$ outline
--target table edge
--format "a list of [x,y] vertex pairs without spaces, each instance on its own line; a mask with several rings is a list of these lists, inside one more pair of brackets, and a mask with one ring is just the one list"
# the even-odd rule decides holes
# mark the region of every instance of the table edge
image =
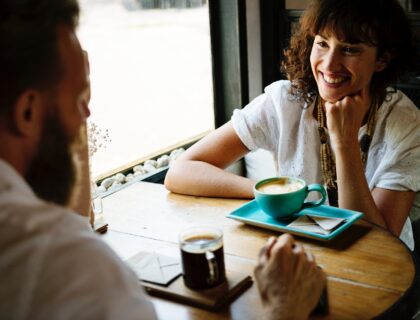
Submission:
[[[410,287],[405,291],[401,297],[385,310],[381,314],[377,315],[374,319],[395,319],[395,315],[398,313],[405,303],[410,303],[409,298],[413,293],[418,281],[420,287],[420,258],[415,251],[411,251],[405,243],[398,237],[397,237],[404,246],[411,256],[414,268],[414,275]],[[402,316],[399,313],[398,316]],[[411,319],[412,314],[409,318]],[[409,307],[407,313],[410,309]]]

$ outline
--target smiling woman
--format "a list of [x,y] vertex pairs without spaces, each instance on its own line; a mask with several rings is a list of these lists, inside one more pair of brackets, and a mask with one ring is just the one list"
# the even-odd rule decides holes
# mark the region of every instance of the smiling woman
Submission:
[[[356,45],[341,41],[329,30],[326,35],[316,35],[310,57],[311,65],[316,82],[319,94],[324,101],[335,102],[341,100],[346,96],[354,96],[360,94],[369,97],[370,83],[374,72],[382,71],[386,66],[386,57],[377,58],[378,53],[376,47],[360,43]],[[371,101],[366,101],[363,106],[369,106]],[[367,109],[362,111],[366,113]]]
[[276,82],[266,87],[265,93],[259,96],[243,109],[234,111],[232,120],[186,151],[169,170],[165,183],[171,191],[190,194],[224,197],[253,197],[252,189],[254,181],[225,172],[224,168],[251,151],[266,149],[273,155],[278,175],[299,177],[309,184],[322,183],[327,186],[329,203],[343,208],[364,212],[366,219],[385,228],[402,238],[413,251],[414,245],[409,214],[416,215],[420,207],[420,150],[419,139],[420,115],[414,104],[402,93],[390,87],[418,62],[409,22],[399,3],[395,0],[352,0],[313,0],[303,15],[290,40],[282,66],[288,80]]

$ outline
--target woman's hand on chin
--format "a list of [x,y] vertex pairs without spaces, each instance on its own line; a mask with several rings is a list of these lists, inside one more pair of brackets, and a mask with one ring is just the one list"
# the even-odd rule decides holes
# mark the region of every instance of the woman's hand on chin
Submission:
[[335,102],[325,102],[325,107],[328,129],[331,142],[333,149],[342,148],[347,148],[353,144],[358,144],[358,132],[362,124],[364,118],[370,106],[370,97],[367,90],[362,90],[355,94],[343,97],[342,99]]

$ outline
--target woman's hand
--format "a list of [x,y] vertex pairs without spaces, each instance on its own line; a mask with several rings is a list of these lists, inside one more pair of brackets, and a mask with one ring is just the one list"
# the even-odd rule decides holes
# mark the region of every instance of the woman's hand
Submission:
[[363,90],[352,96],[346,96],[340,100],[335,102],[330,102],[326,101],[325,104],[327,123],[331,144],[333,149],[346,148],[357,145],[358,147],[358,133],[366,114],[370,106],[371,100],[367,90]]

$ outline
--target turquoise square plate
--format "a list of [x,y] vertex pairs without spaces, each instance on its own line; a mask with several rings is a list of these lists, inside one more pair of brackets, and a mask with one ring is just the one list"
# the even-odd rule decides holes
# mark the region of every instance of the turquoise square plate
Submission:
[[[359,219],[363,217],[364,214],[360,212],[323,205],[317,207],[304,209],[294,215],[292,219],[284,221],[275,219],[268,215],[260,208],[255,200],[253,200],[233,211],[227,216],[228,218],[240,221],[244,223],[260,227],[276,231],[286,232],[300,236],[316,239],[324,241],[328,241],[334,238],[348,228]],[[300,216],[305,215],[306,214],[326,217],[341,218],[346,220],[343,223],[330,233],[325,235],[293,228],[286,226]]]

